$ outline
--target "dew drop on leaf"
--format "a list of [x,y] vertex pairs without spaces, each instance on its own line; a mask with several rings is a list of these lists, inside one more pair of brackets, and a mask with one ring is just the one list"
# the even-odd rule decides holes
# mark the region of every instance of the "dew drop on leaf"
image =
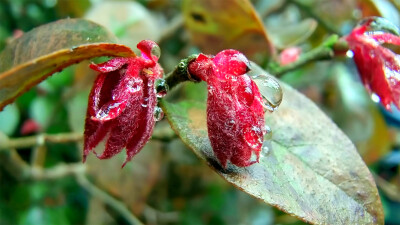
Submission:
[[169,90],[169,86],[168,85],[164,79],[158,79],[155,81],[155,85],[156,93],[157,98],[162,98],[166,95]]
[[263,98],[263,107],[267,110],[271,112],[275,111],[279,106],[282,100],[283,94],[281,87],[277,80],[272,76],[264,74],[259,74],[255,75],[250,75],[250,76],[256,84],[258,87],[261,94]]
[[271,128],[267,125],[265,125],[265,128],[266,132],[264,136],[264,140],[270,140],[272,137],[272,132]]
[[267,156],[271,151],[272,148],[271,141],[267,140],[264,140],[261,150],[260,156],[263,157],[267,157]]
[[162,109],[160,107],[156,106],[154,110],[154,121],[161,121],[159,120],[163,119],[164,115],[164,113]]

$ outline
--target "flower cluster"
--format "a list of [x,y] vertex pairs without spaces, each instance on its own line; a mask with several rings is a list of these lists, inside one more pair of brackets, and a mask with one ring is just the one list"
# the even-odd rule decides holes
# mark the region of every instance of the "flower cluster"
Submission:
[[[141,57],[121,58],[116,58],[101,64],[92,64],[90,67],[94,70],[100,72],[90,93],[85,124],[84,143],[84,162],[88,154],[92,151],[101,159],[107,159],[122,151],[125,146],[127,155],[126,161],[123,166],[135,155],[140,151],[150,138],[155,124],[154,113],[157,102],[156,92],[154,87],[156,79],[161,78],[163,73],[162,69],[157,62],[159,57],[159,48],[157,44],[152,41],[144,40],[139,43],[137,47],[141,52]],[[100,156],[92,149],[107,136],[105,149]]]
[[383,21],[383,18],[372,17],[367,19],[359,26],[354,29],[345,39],[348,43],[349,47],[352,51],[354,55],[354,60],[359,72],[361,79],[363,83],[369,91],[375,93],[380,99],[381,104],[387,109],[390,110],[392,102],[400,110],[400,56],[383,45],[388,44],[399,46],[400,44],[400,37],[391,33],[386,29],[376,30],[375,28],[382,25],[382,23],[388,23],[388,21]]
[[243,54],[235,50],[224,50],[214,57],[201,54],[192,62],[188,65],[188,72],[198,78],[208,83],[207,116],[208,135],[214,152],[222,166],[226,168],[228,161],[237,166],[244,167],[251,165],[256,162],[258,162],[264,136],[266,132],[264,117],[264,110],[262,104],[262,98],[257,86],[253,80],[246,74],[249,70],[249,62]]

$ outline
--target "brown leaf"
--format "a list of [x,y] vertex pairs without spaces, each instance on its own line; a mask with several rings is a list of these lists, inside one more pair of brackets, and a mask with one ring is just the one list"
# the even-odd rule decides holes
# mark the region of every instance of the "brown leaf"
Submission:
[[231,48],[239,50],[253,60],[262,61],[263,57],[271,57],[274,53],[274,47],[269,39],[262,23],[259,17],[253,7],[250,1],[246,0],[221,1],[203,0],[185,0],[183,3],[183,11],[185,24],[190,32],[193,41],[205,54],[215,54],[222,50]]
[[6,105],[12,102],[20,95],[52,74],[72,64],[79,62],[83,60],[101,56],[122,56],[120,57],[134,56],[134,53],[127,47],[123,45],[102,42],[115,42],[115,37],[104,28],[90,21],[79,19],[65,19],[59,21],[47,24],[34,29],[28,32],[8,45],[0,55],[0,87],[0,111]]
[[[94,155],[90,155],[87,160],[88,172],[94,179],[96,184],[97,185],[122,201],[130,208],[135,215],[141,214],[145,206],[148,197],[159,176],[162,156],[161,153],[161,144],[153,141],[149,141],[143,150],[128,163],[122,170],[121,167],[125,159],[125,154],[119,154],[110,159],[104,160],[97,159]],[[100,153],[105,146],[98,146],[99,151]]]

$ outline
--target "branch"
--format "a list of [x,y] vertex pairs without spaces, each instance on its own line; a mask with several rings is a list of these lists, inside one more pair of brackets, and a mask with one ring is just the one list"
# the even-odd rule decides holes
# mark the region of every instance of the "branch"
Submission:
[[122,215],[130,224],[142,224],[129,210],[124,204],[111,196],[99,188],[97,187],[88,180],[84,174],[77,174],[76,176],[77,182],[93,196],[98,198],[100,199]]
[[146,223],[151,224],[158,224],[175,223],[179,222],[179,220],[180,216],[178,212],[162,212],[155,209],[147,205],[146,205],[143,212],[144,216],[146,219]]
[[188,73],[187,68],[189,63],[196,59],[198,55],[194,54],[194,55],[189,56],[186,58],[181,60],[174,70],[166,75],[165,80],[169,88],[170,89],[174,88],[177,84],[187,81],[191,81],[198,82],[201,80],[198,80],[193,77]]
[[11,149],[28,148],[35,146],[39,146],[43,145],[47,143],[64,143],[81,141],[83,139],[83,135],[80,133],[61,133],[59,134],[41,134],[34,136],[25,137],[10,139],[0,143],[0,151],[3,150]]
[[309,63],[314,62],[320,60],[331,59],[335,56],[335,52],[339,50],[342,51],[347,48],[347,44],[340,41],[337,35],[332,35],[320,46],[310,51],[300,55],[299,59],[294,62],[284,66],[278,66],[275,62],[275,64],[268,65],[268,67],[266,70],[277,77],[279,77],[286,73],[297,69]]
[[27,179],[38,180],[51,180],[60,178],[73,175],[84,174],[86,170],[86,166],[84,164],[80,163],[75,163],[71,164],[60,164],[50,168],[44,169],[39,168],[35,167],[30,167],[30,171],[27,177],[26,176]]

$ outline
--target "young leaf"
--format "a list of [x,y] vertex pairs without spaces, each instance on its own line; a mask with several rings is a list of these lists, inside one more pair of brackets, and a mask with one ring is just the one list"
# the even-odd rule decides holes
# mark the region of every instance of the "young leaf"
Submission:
[[266,124],[272,128],[272,139],[269,144],[269,150],[260,157],[260,162],[248,167],[241,168],[230,166],[225,170],[220,166],[213,153],[207,133],[206,116],[206,101],[184,101],[177,104],[172,104],[167,101],[162,100],[162,107],[172,127],[184,142],[193,150],[196,155],[207,162],[209,166],[230,183],[243,191],[309,223],[320,224],[383,224],[383,214],[381,202],[373,178],[351,142],[323,112],[313,103],[288,85],[281,82],[284,93],[283,103],[275,113],[266,115]]
[[0,111],[6,105],[14,101],[14,99],[55,72],[59,71],[68,66],[86,59],[102,56],[134,56],[134,54],[127,46],[110,43],[116,41],[116,38],[103,27],[90,21],[79,19],[64,19],[38,27],[28,32],[8,45],[0,55]]

